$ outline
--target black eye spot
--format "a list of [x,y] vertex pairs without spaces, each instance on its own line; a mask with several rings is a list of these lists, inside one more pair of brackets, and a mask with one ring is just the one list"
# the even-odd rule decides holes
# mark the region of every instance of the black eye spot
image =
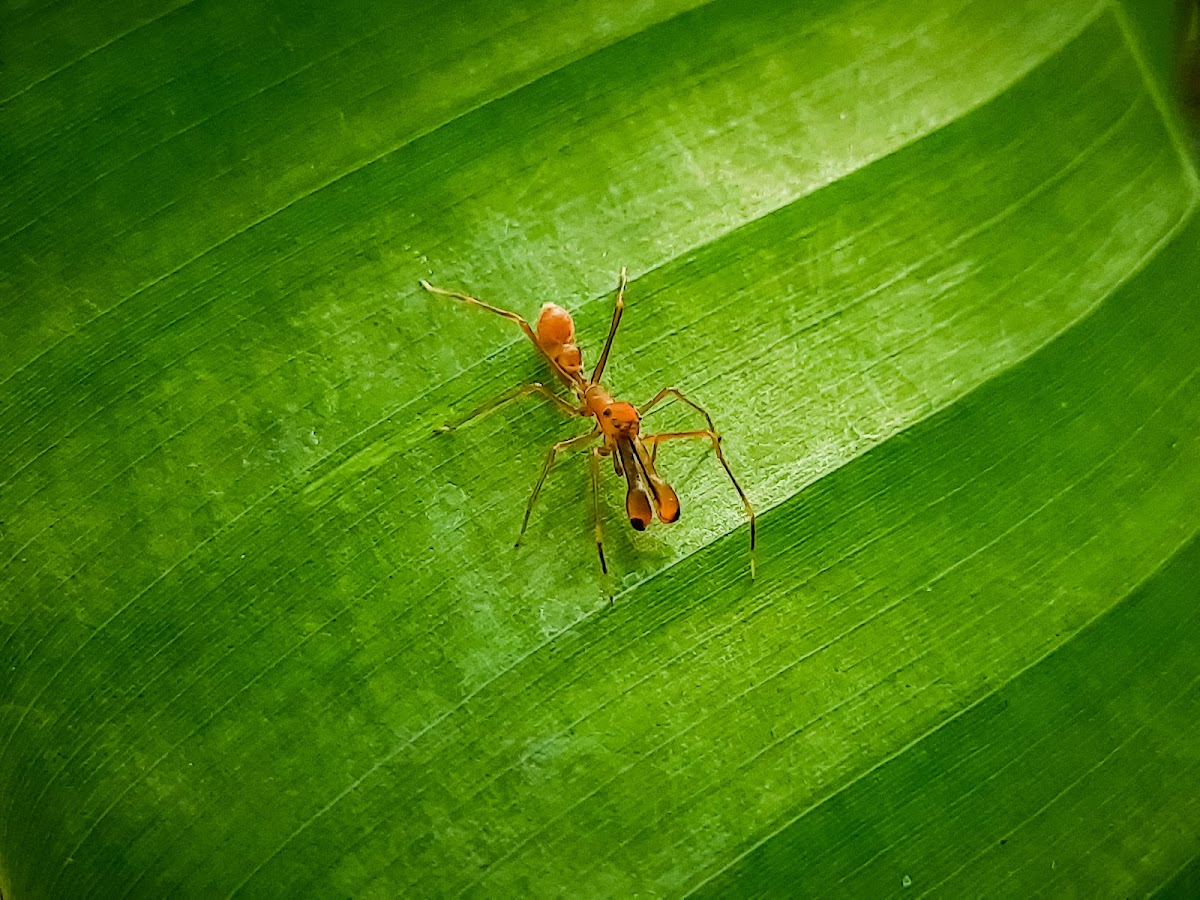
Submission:
[[612,413],[610,409],[606,409],[603,411],[603,415],[607,417],[611,417]]

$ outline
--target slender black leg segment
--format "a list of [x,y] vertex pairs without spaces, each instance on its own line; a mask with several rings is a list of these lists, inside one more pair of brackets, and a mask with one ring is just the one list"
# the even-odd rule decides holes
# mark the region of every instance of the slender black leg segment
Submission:
[[601,431],[597,430],[576,437],[555,443],[550,449],[547,455],[540,475],[535,485],[526,507],[522,524],[516,544],[519,547],[528,525],[532,511],[544,483],[555,463],[559,454],[565,450],[577,448],[600,437]]
[[591,451],[589,464],[592,487],[594,530],[595,540],[598,552],[602,573],[606,575],[608,574],[603,544],[602,521],[600,503],[600,488],[601,484],[600,471],[600,449],[595,447]]
[[577,416],[586,414],[564,400],[542,384],[535,382],[518,387],[481,405],[470,412],[436,429],[440,432],[447,432],[457,429],[468,422],[518,398],[536,393],[551,401],[555,406],[568,415]]
[[624,305],[623,299],[627,281],[627,270],[622,266],[620,277],[616,303],[607,339],[590,379],[591,384],[597,384],[601,379],[606,365],[610,350],[622,316]]

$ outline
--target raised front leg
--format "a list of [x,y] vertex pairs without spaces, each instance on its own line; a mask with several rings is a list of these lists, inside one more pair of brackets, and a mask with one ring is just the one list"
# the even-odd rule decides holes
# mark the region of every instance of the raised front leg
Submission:
[[604,346],[590,379],[590,383],[598,384],[601,380],[614,339],[623,313],[624,303],[623,297],[627,283],[627,271],[623,266],[620,273],[617,297],[609,332]]

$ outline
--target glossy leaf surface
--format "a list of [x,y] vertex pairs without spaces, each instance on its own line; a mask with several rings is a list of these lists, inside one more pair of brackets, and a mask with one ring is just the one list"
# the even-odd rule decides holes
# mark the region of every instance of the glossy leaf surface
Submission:
[[[0,381],[0,888],[9,900],[46,896],[682,895],[1141,894],[1186,884],[1200,849],[1200,390],[1200,228],[1196,171],[1125,7],[1087,2],[651,2],[271,5],[125,0],[113,4],[31,3],[0,12]],[[447,435],[433,428],[520,383],[549,377],[509,323],[419,290],[419,277],[534,316],[545,299],[572,309],[587,362],[600,351],[620,266],[630,268],[628,306],[607,375],[615,392],[639,403],[674,385],[711,410],[733,466],[761,514],[755,579],[738,499],[704,446],[665,445],[658,460],[683,500],[682,521],[633,535],[612,477],[604,498],[611,583],[598,574],[583,458],[567,458],[552,475],[521,549],[512,546],[546,447],[587,427],[529,399]],[[646,428],[697,427],[679,405],[647,419]]]

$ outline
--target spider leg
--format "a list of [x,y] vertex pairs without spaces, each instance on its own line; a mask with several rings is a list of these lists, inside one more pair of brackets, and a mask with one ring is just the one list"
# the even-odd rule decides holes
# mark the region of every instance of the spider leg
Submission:
[[661,442],[678,439],[705,439],[710,441],[718,460],[724,469],[738,495],[742,502],[749,521],[751,564],[752,574],[754,570],[754,552],[756,545],[756,518],[754,509],[732,471],[723,453],[720,434],[711,428],[698,430],[677,432],[666,432],[642,437],[643,443],[656,447]]
[[555,404],[555,406],[568,415],[576,416],[583,415],[581,411],[564,400],[542,384],[534,382],[516,388],[479,406],[470,412],[436,429],[436,431],[445,432],[455,430],[468,422],[518,398],[536,393],[541,395]]
[[526,507],[522,524],[516,544],[519,547],[525,533],[535,504],[544,483],[560,454],[569,449],[577,449],[598,438],[601,433],[598,429],[594,431],[555,443],[550,449],[545,459],[541,473],[535,485]]

